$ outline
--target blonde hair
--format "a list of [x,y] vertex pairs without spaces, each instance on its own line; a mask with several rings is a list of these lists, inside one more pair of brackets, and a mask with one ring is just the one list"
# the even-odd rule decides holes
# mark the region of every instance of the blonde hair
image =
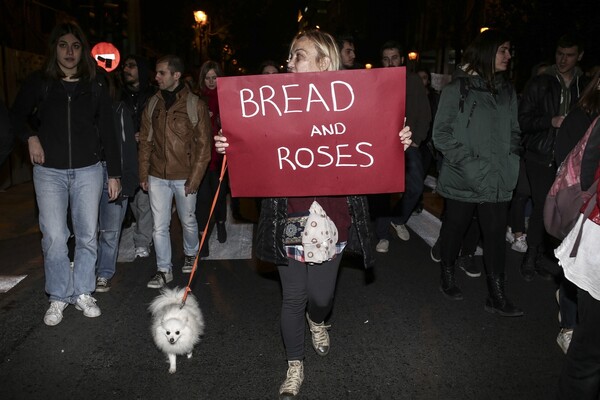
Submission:
[[292,49],[297,41],[302,38],[305,38],[313,42],[317,51],[317,56],[316,61],[318,62],[327,57],[330,61],[329,68],[326,70],[333,71],[340,70],[341,66],[341,61],[338,47],[335,39],[329,34],[317,29],[311,29],[309,30],[299,32],[293,40],[290,46],[290,54]]

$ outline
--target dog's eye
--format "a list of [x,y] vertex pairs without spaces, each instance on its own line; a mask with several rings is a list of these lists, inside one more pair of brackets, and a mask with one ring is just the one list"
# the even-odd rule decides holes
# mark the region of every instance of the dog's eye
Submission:
[[180,333],[181,332],[177,331],[176,330],[175,335],[179,335]]
[[166,331],[166,334],[169,335],[172,333],[170,331]]

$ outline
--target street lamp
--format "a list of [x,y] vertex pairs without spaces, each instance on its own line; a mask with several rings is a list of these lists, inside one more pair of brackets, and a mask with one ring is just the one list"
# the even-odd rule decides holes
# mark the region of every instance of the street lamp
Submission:
[[204,11],[198,10],[193,12],[195,23],[194,27],[195,33],[195,46],[201,59],[205,61],[208,47],[208,35],[205,35],[204,32],[208,23],[208,16]]
[[407,65],[409,71],[414,72],[416,68],[416,64],[418,61],[419,54],[415,51],[410,51],[408,54],[408,60],[409,60]]
[[208,19],[208,18],[205,12],[200,10],[193,12],[195,21],[200,26],[201,26],[205,25]]

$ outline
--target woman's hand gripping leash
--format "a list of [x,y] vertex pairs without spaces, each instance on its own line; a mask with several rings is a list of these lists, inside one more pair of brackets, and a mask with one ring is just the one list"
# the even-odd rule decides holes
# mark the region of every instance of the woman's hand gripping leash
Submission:
[[227,143],[227,139],[223,134],[222,129],[218,130],[218,135],[214,136],[215,146],[217,153],[225,155],[226,153],[226,149],[229,145],[229,143]]

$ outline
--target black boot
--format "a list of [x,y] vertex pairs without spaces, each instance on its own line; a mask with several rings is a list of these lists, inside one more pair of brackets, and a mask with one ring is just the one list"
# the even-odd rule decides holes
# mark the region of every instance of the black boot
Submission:
[[517,317],[523,315],[523,311],[512,304],[507,298],[505,294],[504,283],[505,283],[504,274],[495,275],[495,274],[488,275],[487,282],[489,295],[486,301],[485,311],[492,313],[496,313],[504,317]]
[[522,261],[520,268],[520,272],[524,280],[528,282],[533,280],[536,274],[536,265],[538,257],[538,248],[530,246],[527,251]]
[[216,223],[217,227],[217,239],[219,243],[225,243],[227,240],[227,233],[225,223],[224,221],[220,221]]
[[463,300],[462,290],[456,285],[455,276],[455,266],[453,265],[449,266],[442,262],[441,267],[441,284],[440,289],[443,294],[448,298],[452,300]]
[[550,281],[554,281],[554,276],[549,270],[544,267],[545,262],[549,263],[552,261],[548,260],[546,262],[546,258],[544,255],[544,251],[543,247],[540,247],[536,260],[535,265],[535,271],[538,276],[543,279]]
[[[207,235],[201,249],[200,248],[199,257],[202,259],[209,257],[209,236],[211,235]],[[200,242],[203,234],[201,231],[199,235]]]

